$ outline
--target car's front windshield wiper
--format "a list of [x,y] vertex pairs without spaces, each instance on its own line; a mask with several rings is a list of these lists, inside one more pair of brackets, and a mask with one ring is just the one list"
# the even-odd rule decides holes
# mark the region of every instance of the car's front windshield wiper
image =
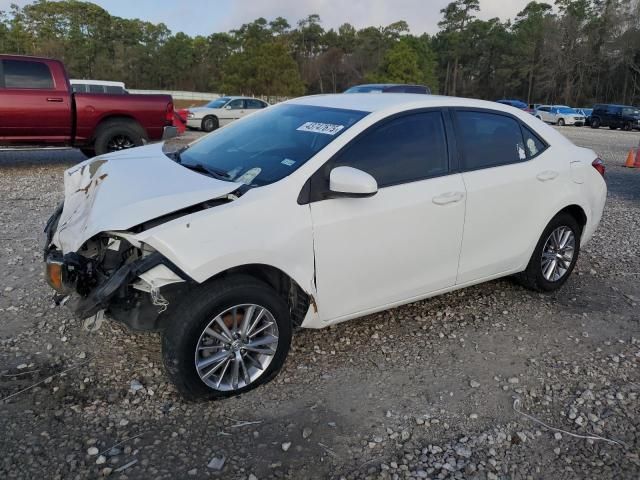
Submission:
[[224,171],[216,168],[210,167],[201,163],[189,164],[181,163],[181,165],[189,169],[203,173],[220,180],[231,181],[232,179],[230,175]]

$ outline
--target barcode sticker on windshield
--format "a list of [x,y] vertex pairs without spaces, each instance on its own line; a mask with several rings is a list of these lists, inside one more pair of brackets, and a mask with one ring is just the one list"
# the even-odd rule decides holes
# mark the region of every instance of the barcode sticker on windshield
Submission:
[[302,131],[307,132],[325,134],[330,135],[334,135],[340,132],[344,127],[343,125],[329,124],[325,123],[311,122],[307,122],[297,128],[298,131]]

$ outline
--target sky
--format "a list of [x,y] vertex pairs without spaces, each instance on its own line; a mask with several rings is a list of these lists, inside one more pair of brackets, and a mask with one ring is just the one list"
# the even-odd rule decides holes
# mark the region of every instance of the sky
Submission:
[[[92,0],[113,15],[126,18],[138,18],[156,23],[163,22],[174,32],[182,31],[190,35],[208,35],[214,32],[227,31],[234,29],[259,17],[263,17],[269,20],[279,16],[285,17],[293,26],[300,19],[312,13],[320,14],[324,29],[336,28],[347,21],[357,28],[368,26],[383,26],[399,20],[407,20],[412,33],[419,34],[424,32],[434,33],[438,30],[437,23],[441,18],[440,9],[447,5],[450,0]],[[530,0],[480,0],[481,10],[478,17],[484,19],[499,17],[504,20],[514,17]],[[0,10],[7,10],[12,2],[21,5],[31,2],[28,0],[0,0]]]

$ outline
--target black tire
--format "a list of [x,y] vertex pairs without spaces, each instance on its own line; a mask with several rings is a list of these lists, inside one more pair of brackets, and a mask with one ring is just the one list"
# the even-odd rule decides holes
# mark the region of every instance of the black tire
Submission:
[[633,130],[633,126],[631,122],[626,122],[623,126],[623,130],[626,131],[631,131]]
[[597,118],[593,118],[591,121],[591,128],[596,129],[600,128],[601,123],[599,119]]
[[144,131],[137,122],[127,119],[113,119],[106,121],[97,127],[95,144],[94,142],[95,153],[99,155],[124,149],[142,146],[146,140],[146,136]]
[[558,126],[565,126],[565,122],[564,119],[560,118],[557,123]]
[[219,121],[217,117],[213,116],[208,116],[204,117],[201,123],[201,129],[206,132],[210,132],[215,130],[220,127],[219,126]]
[[[290,315],[286,301],[270,286],[250,276],[238,275],[215,280],[204,284],[187,295],[182,301],[167,312],[166,327],[162,336],[162,353],[166,372],[180,393],[188,400],[211,400],[238,395],[253,389],[273,379],[283,366],[290,347],[292,330]],[[198,374],[195,365],[195,350],[199,339],[206,326],[218,315],[231,307],[251,303],[262,306],[272,313],[278,328],[278,341],[275,353],[270,363],[260,376],[244,387],[231,391],[220,391],[207,386]]]
[[[559,214],[551,220],[543,232],[535,248],[526,270],[520,273],[515,276],[516,280],[524,287],[534,291],[543,292],[551,292],[560,288],[567,280],[570,276],[574,268],[578,258],[580,249],[580,237],[582,230],[577,220],[567,212]],[[575,245],[573,257],[569,267],[564,275],[556,281],[550,281],[545,278],[542,271],[542,253],[545,245],[552,232],[558,228],[563,226],[571,229],[575,238]]]
[[91,158],[95,156],[96,154],[95,150],[92,148],[81,148],[80,150],[87,158]]

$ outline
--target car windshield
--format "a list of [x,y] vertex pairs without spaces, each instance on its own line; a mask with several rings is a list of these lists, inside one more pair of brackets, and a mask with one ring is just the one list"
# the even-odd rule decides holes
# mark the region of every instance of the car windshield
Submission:
[[367,86],[358,86],[352,87],[346,90],[344,93],[379,93],[383,92],[383,87],[379,86],[376,86],[371,85]]
[[226,180],[242,183],[254,187],[266,185],[277,181],[289,175],[352,126],[368,114],[368,112],[314,106],[282,104],[261,111],[216,131],[189,146],[178,155],[177,160],[186,167]]
[[558,107],[557,110],[559,113],[566,114],[576,114],[577,112],[575,109],[567,107]]
[[623,111],[623,115],[636,116],[640,116],[640,109],[634,108],[624,108]]
[[212,101],[205,105],[206,108],[221,108],[231,99],[228,97],[222,97]]

